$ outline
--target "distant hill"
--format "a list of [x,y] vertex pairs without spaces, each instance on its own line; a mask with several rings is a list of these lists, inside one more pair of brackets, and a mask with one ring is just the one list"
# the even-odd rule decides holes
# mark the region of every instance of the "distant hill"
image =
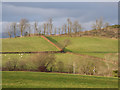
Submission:
[[109,26],[100,30],[92,30],[88,31],[78,32],[77,36],[99,36],[111,38],[116,38],[116,40],[119,36],[118,37],[119,33],[118,30],[120,29],[120,25],[111,25],[113,26]]

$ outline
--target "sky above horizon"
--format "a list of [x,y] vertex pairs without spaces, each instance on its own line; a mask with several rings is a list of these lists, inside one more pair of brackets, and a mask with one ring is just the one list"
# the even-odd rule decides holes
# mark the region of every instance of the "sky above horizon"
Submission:
[[108,22],[112,25],[113,24],[118,24],[118,3],[116,2],[3,2],[2,5],[2,14],[3,30],[4,32],[4,26],[9,22],[19,22],[21,18],[25,18],[29,20],[30,23],[34,23],[32,22],[37,21],[41,24],[47,21],[48,21],[49,18],[53,18],[53,22],[54,26],[60,27],[61,26],[65,23],[67,23],[67,18],[69,18],[73,21],[78,20],[81,25],[83,26],[84,30],[88,30],[91,29],[92,24],[95,23],[95,20],[101,17],[103,17],[104,22]]

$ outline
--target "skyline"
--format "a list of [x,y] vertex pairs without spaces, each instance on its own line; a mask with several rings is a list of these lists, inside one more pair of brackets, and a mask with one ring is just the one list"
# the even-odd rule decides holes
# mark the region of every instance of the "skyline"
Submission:
[[75,3],[67,2],[32,2],[3,2],[2,5],[2,17],[3,27],[3,31],[4,33],[5,24],[9,22],[18,22],[21,20],[19,19],[25,18],[29,20],[29,23],[33,24],[36,20],[37,21],[41,24],[45,22],[50,18],[53,18],[53,24],[58,27],[60,27],[65,23],[67,23],[67,18],[69,18],[73,21],[78,20],[81,25],[83,26],[84,30],[90,30],[93,23],[95,23],[95,20],[101,18],[99,17],[103,17],[104,22],[109,22],[110,24],[110,25],[119,23],[118,22],[118,9],[117,2],[73,2]]

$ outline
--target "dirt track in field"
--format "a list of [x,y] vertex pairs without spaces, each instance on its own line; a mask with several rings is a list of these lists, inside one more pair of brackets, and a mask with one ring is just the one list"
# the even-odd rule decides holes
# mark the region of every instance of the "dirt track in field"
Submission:
[[44,36],[40,36],[49,42],[51,44],[61,51],[63,51],[63,49],[62,49],[55,44],[47,38]]

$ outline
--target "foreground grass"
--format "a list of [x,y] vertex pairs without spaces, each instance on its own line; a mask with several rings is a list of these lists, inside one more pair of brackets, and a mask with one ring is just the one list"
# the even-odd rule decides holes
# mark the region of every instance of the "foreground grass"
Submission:
[[10,71],[11,72],[6,71],[8,72],[3,72],[2,81],[2,87],[5,88],[116,88],[118,87],[117,83],[118,85],[118,79],[116,78],[110,77],[106,77],[90,76],[81,75],[67,74],[50,73],[33,72],[18,72],[14,71],[16,72]]
[[8,39],[10,38],[4,39],[2,39],[2,52],[25,52],[40,51],[58,51],[58,49],[49,43],[45,40],[43,38],[39,37],[35,36],[37,37],[26,37],[18,38],[14,38]]
[[76,53],[85,54],[93,56],[95,56],[103,58],[106,53],[117,53],[118,51],[118,40],[116,39],[105,38],[95,37],[67,37],[53,36],[54,37],[49,37],[49,38],[52,42],[57,43],[57,42],[63,44],[62,40],[63,42],[65,39],[69,39],[71,42],[71,44],[66,47],[65,51],[68,51]]

